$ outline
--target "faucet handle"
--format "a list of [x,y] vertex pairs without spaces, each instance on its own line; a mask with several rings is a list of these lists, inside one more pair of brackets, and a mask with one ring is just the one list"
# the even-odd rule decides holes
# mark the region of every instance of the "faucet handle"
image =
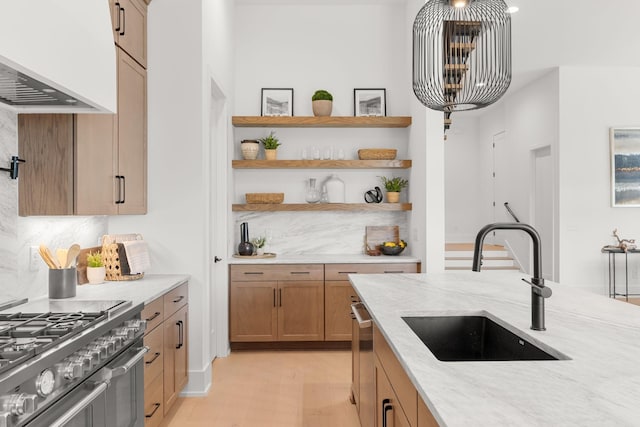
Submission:
[[544,285],[544,279],[540,279],[534,278],[530,281],[523,278],[522,281],[529,284],[532,288],[532,291],[538,295],[544,298],[549,298],[552,294],[552,289]]

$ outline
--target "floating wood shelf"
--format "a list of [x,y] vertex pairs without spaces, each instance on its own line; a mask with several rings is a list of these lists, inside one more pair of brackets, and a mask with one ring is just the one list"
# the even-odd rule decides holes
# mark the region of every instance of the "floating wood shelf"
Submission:
[[412,210],[412,203],[381,203],[377,204],[357,203],[322,203],[312,204],[304,203],[302,204],[232,204],[232,211],[257,211],[266,212],[289,211],[408,211]]
[[310,169],[316,168],[319,169],[374,169],[378,168],[383,169],[391,168],[404,169],[412,167],[412,160],[276,160],[272,161],[266,160],[232,160],[232,168],[237,169]]
[[312,116],[297,116],[289,117],[279,116],[275,117],[267,116],[232,116],[232,122],[233,126],[238,127],[311,127],[378,128],[402,128],[410,126],[413,118],[405,116],[385,117],[361,117],[339,116],[318,117]]

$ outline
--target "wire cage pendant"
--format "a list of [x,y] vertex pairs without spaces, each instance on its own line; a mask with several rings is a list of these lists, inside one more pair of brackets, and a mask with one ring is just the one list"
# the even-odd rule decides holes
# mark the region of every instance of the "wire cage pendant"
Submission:
[[417,14],[413,28],[413,89],[418,99],[428,108],[445,112],[447,117],[453,112],[483,108],[497,101],[507,90],[511,81],[511,18],[504,0],[429,0]]

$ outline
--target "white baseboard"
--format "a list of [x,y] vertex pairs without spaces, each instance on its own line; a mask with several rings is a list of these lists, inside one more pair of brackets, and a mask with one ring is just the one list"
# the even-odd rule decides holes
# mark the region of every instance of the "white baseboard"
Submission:
[[212,374],[211,369],[211,364],[208,364],[205,369],[198,371],[194,371],[190,370],[188,376],[189,378],[188,383],[180,394],[181,397],[202,397],[207,396],[212,384],[211,383]]

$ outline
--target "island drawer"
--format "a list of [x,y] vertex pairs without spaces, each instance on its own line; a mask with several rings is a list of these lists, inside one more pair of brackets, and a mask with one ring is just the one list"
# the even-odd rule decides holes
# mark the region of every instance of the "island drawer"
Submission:
[[162,296],[154,300],[150,303],[145,306],[141,314],[141,319],[147,322],[146,326],[145,335],[150,333],[156,327],[163,322],[164,318],[164,301]]
[[145,388],[160,374],[163,372],[163,367],[164,363],[163,358],[163,336],[164,338],[163,328],[157,328],[144,337],[144,345],[150,348],[144,358],[144,380]]
[[417,425],[417,400],[418,398],[416,390],[394,353],[377,327],[374,324],[373,333],[373,338],[374,352],[380,362],[405,413],[411,425]]
[[418,273],[418,263],[368,263],[366,264],[325,264],[325,274],[326,280],[348,280],[348,274],[365,274]]
[[279,280],[314,281],[320,281],[324,280],[324,264],[297,264],[265,265],[255,264],[253,265],[232,265],[230,268],[230,277],[231,281],[275,281]]
[[164,295],[164,313],[166,317],[170,316],[186,305],[188,301],[188,285],[189,284],[185,283],[170,291]]
[[159,375],[153,380],[149,386],[144,388],[144,412],[145,416],[144,427],[154,427],[159,426],[164,417],[163,392],[163,388],[164,384],[163,375]]

